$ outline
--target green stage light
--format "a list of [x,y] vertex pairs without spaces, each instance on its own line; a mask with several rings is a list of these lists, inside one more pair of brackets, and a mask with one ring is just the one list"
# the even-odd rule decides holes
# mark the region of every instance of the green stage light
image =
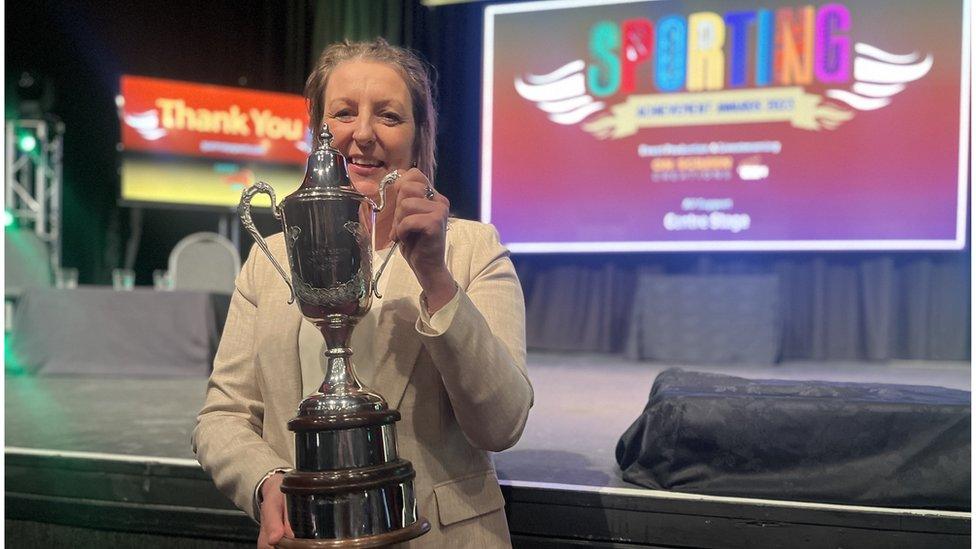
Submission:
[[11,227],[15,222],[15,218],[13,214],[9,210],[5,210],[3,216],[4,228]]
[[17,142],[19,148],[22,152],[27,153],[33,152],[37,146],[37,142],[36,138],[32,134],[25,133],[20,135]]

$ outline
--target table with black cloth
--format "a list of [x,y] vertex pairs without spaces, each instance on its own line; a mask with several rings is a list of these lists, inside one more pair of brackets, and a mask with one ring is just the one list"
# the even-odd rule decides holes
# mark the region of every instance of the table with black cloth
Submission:
[[657,376],[643,413],[621,437],[615,454],[625,480],[654,489],[710,495],[859,505],[968,511],[970,507],[970,392],[933,386],[759,379],[748,379],[720,374],[669,369]]
[[204,376],[209,374],[229,305],[230,295],[195,291],[162,291],[140,288],[119,292],[108,287],[84,286],[73,289],[29,289],[18,300],[6,359],[8,372],[40,375],[63,374],[133,375],[169,377]]

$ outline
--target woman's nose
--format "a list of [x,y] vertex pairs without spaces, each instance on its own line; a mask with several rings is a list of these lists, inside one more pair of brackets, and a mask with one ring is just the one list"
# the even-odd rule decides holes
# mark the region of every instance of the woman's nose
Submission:
[[375,139],[375,133],[368,117],[362,117],[357,120],[355,129],[352,136],[359,146],[371,144]]

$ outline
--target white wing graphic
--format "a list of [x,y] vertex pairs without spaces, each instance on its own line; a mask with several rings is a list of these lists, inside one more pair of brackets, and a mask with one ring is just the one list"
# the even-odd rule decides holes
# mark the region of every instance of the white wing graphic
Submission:
[[126,124],[134,129],[145,139],[151,141],[157,140],[169,133],[166,130],[159,127],[159,116],[157,110],[153,109],[140,113],[124,114],[124,120]]
[[605,104],[586,94],[585,79],[583,73],[585,66],[584,60],[575,60],[549,73],[541,75],[526,75],[524,79],[520,77],[515,78],[514,85],[517,92],[523,98],[536,104],[539,109],[547,113],[550,120],[558,124],[565,125],[577,124],[590,115],[604,108]]
[[845,103],[855,109],[863,111],[879,109],[890,104],[892,97],[905,89],[905,84],[920,79],[928,73],[933,63],[933,57],[929,54],[922,60],[917,52],[903,55],[890,53],[865,43],[855,43],[854,77],[855,81],[850,90],[828,89],[826,95],[835,100]]

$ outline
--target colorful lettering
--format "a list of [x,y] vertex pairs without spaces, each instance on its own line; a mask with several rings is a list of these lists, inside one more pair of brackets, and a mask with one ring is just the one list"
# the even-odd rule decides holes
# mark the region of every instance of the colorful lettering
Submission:
[[669,16],[659,20],[657,36],[655,63],[655,83],[658,89],[665,92],[676,91],[684,87],[685,83],[687,47],[687,27],[684,19],[679,16]]
[[615,94],[620,86],[620,61],[613,51],[620,46],[620,34],[618,26],[611,22],[601,22],[594,26],[590,38],[590,51],[592,55],[603,63],[602,67],[590,64],[587,74],[587,84],[590,91],[597,97],[605,97]]
[[814,63],[816,76],[819,81],[827,83],[845,82],[848,78],[851,71],[850,44],[850,38],[845,35],[837,34],[837,31],[850,31],[851,19],[849,10],[841,4],[828,4],[821,7],[817,14],[816,27],[817,31]]
[[650,20],[644,19],[632,19],[623,22],[622,26],[623,44],[623,55],[621,61],[622,78],[621,89],[622,93],[630,93],[636,90],[636,67],[651,57],[653,38],[653,26]]
[[778,83],[782,85],[805,84],[812,84],[813,74],[813,35],[814,11],[812,7],[808,6],[798,9],[799,18],[795,17],[793,8],[782,8],[776,11],[776,49],[775,60]]
[[731,36],[730,67],[729,83],[730,87],[741,87],[746,84],[747,74],[748,31],[750,25],[757,15],[753,12],[730,12],[725,15],[725,23]]
[[688,20],[689,35],[688,48],[688,59],[687,90],[694,91],[713,90],[722,89],[724,82],[725,56],[723,49],[725,38],[725,26],[721,16],[713,12],[700,12],[689,15]]
[[620,22],[602,21],[592,27],[589,38],[590,61],[586,74],[587,89],[597,97],[635,93],[647,81],[659,92],[689,91],[694,92],[746,87],[751,80],[758,87],[774,85],[786,86],[809,85],[816,82],[834,84],[849,81],[852,69],[851,12],[842,3],[830,3],[816,8],[810,5],[777,9],[739,10],[723,14],[707,11],[693,13],[687,16],[669,15],[655,22],[645,18],[634,18]]
[[756,69],[755,82],[757,86],[764,86],[769,85],[772,79],[771,75],[772,69],[773,28],[773,19],[771,10],[758,10],[757,15],[756,65]]

